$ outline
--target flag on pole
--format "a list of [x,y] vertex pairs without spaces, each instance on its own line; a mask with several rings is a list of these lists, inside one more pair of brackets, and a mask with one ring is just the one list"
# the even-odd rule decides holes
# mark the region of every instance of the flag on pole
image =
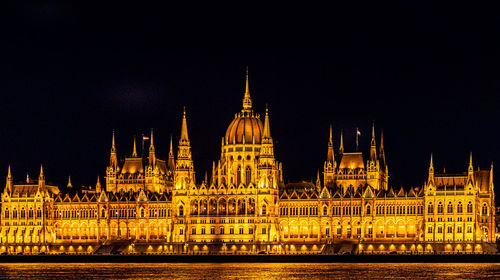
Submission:
[[142,135],[143,140],[142,138],[142,140],[144,141],[148,141],[151,139],[149,137]]
[[356,133],[358,137],[359,135],[360,137],[361,133],[358,128],[356,128],[357,132]]

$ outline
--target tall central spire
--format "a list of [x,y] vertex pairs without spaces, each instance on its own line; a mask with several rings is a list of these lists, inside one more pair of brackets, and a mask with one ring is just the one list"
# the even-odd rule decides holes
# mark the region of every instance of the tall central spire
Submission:
[[243,112],[250,112],[252,109],[252,101],[250,96],[249,85],[249,76],[248,65],[246,68],[246,83],[244,96],[243,101]]

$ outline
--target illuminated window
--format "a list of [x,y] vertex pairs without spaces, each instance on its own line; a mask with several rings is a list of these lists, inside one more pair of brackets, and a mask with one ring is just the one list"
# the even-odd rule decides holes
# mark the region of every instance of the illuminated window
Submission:
[[215,229],[216,228],[212,227],[210,229],[210,234],[215,234]]
[[230,227],[230,231],[229,234],[234,234],[234,228],[232,227]]
[[224,227],[220,227],[220,234],[225,234],[225,230]]
[[265,203],[262,207],[262,215],[266,215],[267,213],[267,207]]
[[323,214],[324,216],[328,215],[328,210],[326,205],[324,206],[323,207]]
[[443,207],[442,202],[439,202],[438,207],[438,214],[442,214],[443,212]]
[[482,215],[488,215],[488,208],[486,203],[484,203],[482,207]]
[[8,219],[10,215],[8,214],[10,213],[8,208],[6,208],[4,212],[4,218],[7,218]]
[[437,233],[442,233],[443,231],[442,232],[442,228],[440,225],[437,230]]
[[462,213],[463,211],[463,207],[462,202],[459,202],[457,206],[457,213]]
[[262,234],[267,234],[267,228],[266,227],[262,227]]
[[201,234],[204,235],[206,234],[206,230],[205,227],[202,227],[201,230]]
[[449,213],[453,213],[453,207],[452,202],[449,202],[447,208],[447,212]]
[[468,213],[472,213],[473,212],[473,208],[472,203],[473,202],[469,201],[467,207],[467,211]]
[[246,182],[245,183],[247,187],[250,183],[251,181],[251,169],[248,165],[246,169],[245,180]]
[[239,234],[244,234],[244,228],[240,227],[239,230]]
[[184,214],[184,210],[182,205],[180,205],[179,208],[179,216],[183,216]]
[[367,205],[366,209],[366,213],[367,215],[371,215],[371,209],[370,205]]
[[192,233],[190,234],[195,235],[196,235],[196,227],[192,227]]
[[430,226],[428,228],[428,233],[433,233],[433,228],[434,227]]

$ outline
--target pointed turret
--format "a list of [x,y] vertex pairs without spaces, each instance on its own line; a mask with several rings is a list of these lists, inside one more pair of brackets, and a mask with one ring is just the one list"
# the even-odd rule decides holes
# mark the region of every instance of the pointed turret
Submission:
[[38,188],[41,192],[42,191],[45,189],[45,178],[43,170],[43,165],[41,164],[39,177],[38,182]]
[[45,179],[43,171],[43,166],[41,163],[40,171],[39,180],[45,180]]
[[181,129],[181,133],[179,141],[177,159],[175,163],[176,166],[175,171],[175,189],[185,189],[191,185],[195,185],[195,176],[193,163],[192,159],[190,142],[188,136],[188,132],[186,114],[185,108],[184,107]]
[[11,168],[9,164],[8,169],[8,173],[6,183],[6,191],[7,189],[8,193],[11,193],[12,192],[13,182],[13,178],[11,172]]
[[134,158],[138,157],[137,155],[136,140],[135,135],[133,141],[133,146],[132,157]]
[[372,129],[372,137],[371,141],[370,156],[370,160],[372,161],[376,161],[377,157],[376,152],[376,146],[375,133],[375,129],[374,124],[373,122]]
[[153,136],[153,129],[151,129],[150,143],[149,152],[149,165],[155,165],[156,161],[155,152]]
[[332,131],[332,125],[330,125],[329,140],[328,145],[327,162],[332,164],[333,166],[334,158],[334,153]]
[[472,184],[473,184],[474,170],[472,162],[472,152],[470,152],[469,162],[468,171],[468,181]]
[[342,154],[344,153],[343,138],[343,133],[341,129],[340,141],[339,154],[343,155]]
[[248,65],[246,68],[246,76],[245,91],[243,101],[243,112],[250,112],[252,109],[252,101],[250,95],[249,86],[249,82]]
[[187,126],[186,111],[184,106],[183,115],[183,116],[181,128],[181,132],[180,141],[189,141]]
[[433,158],[433,154],[431,153],[429,168],[429,175],[428,179],[429,183],[433,182],[434,180],[434,173]]
[[68,176],[68,179],[67,188],[72,188],[71,177],[72,176]]
[[168,169],[172,171],[175,169],[175,163],[173,147],[172,136],[171,134],[170,141],[169,153],[168,162]]
[[99,176],[97,176],[96,191],[99,192],[101,191],[101,185]]
[[318,193],[321,189],[321,185],[320,176],[319,168],[317,171],[317,172],[316,189],[317,187]]
[[266,111],[265,116],[264,127],[263,138],[266,139],[271,139],[270,125],[269,121],[269,117],[268,108],[266,104]]
[[385,159],[385,155],[383,139],[383,130],[381,133],[380,144],[379,151],[379,155],[381,162],[382,165],[384,165],[386,164]]
[[473,173],[474,169],[473,171],[472,156],[472,152],[470,152],[470,156],[469,161],[468,171],[469,173]]
[[7,180],[12,180],[11,167],[9,163],[8,167],[8,171]]
[[118,166],[117,155],[115,143],[115,132],[113,129],[112,140],[112,145],[110,155],[110,166],[114,168],[115,168]]

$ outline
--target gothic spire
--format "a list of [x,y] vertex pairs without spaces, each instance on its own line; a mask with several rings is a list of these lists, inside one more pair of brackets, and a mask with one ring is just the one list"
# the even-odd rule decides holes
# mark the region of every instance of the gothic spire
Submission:
[[339,154],[343,154],[344,153],[343,140],[343,133],[341,129],[340,141]]
[[171,134],[170,141],[170,146],[168,162],[168,169],[170,170],[174,170],[175,168],[175,162],[173,148],[172,140],[172,136]]
[[8,166],[8,171],[7,180],[11,180],[12,179],[11,168],[10,163]]
[[155,151],[153,139],[153,129],[151,128],[150,144],[149,153],[149,164],[151,165],[155,165],[156,162]]
[[137,156],[136,140],[135,135],[133,141],[133,146],[132,157],[136,158]]
[[332,125],[330,124],[329,140],[328,145],[327,162],[329,162],[333,163],[334,159],[333,141],[332,132]]
[[263,138],[270,139],[271,137],[270,129],[269,116],[267,105],[266,106],[266,110],[264,126]]
[[373,122],[372,129],[372,137],[371,142],[370,155],[370,159],[371,161],[375,161],[377,159],[376,150],[375,132],[375,129],[374,124]]
[[110,155],[110,166],[116,168],[118,164],[116,148],[115,143],[115,132],[113,129],[112,138],[112,145]]
[[68,176],[68,179],[67,188],[72,188],[71,177],[72,176]]
[[40,171],[39,180],[44,180],[43,166],[41,163]]
[[187,126],[186,113],[185,107],[184,106],[183,115],[181,130],[181,133],[180,142],[183,141],[189,141],[188,134]]
[[244,112],[248,112],[251,111],[252,107],[252,101],[250,95],[249,86],[249,82],[248,65],[246,68],[246,76],[245,91],[243,101],[243,110]]
[[386,165],[385,164],[385,155],[383,139],[383,132],[382,130],[381,134],[379,150],[380,158],[382,160],[382,164]]
[[431,152],[430,162],[429,169],[429,173],[434,173],[433,159],[433,155]]

